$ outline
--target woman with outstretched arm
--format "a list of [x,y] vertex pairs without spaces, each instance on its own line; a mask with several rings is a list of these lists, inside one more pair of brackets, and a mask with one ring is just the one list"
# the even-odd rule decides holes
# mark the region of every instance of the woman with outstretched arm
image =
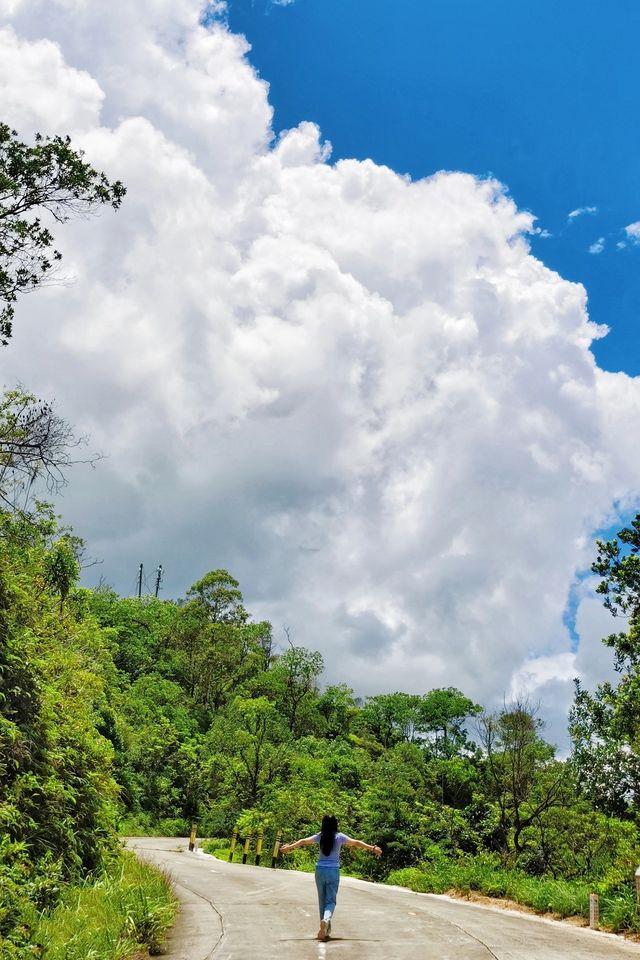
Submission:
[[319,852],[315,872],[315,877],[318,895],[320,918],[320,928],[317,935],[318,940],[327,940],[331,931],[331,921],[335,908],[340,876],[340,853],[343,845],[367,850],[379,857],[382,853],[381,848],[350,837],[338,831],[338,824],[335,816],[325,815],[322,820],[321,831],[309,837],[300,839],[292,843],[280,845],[280,853],[287,853],[296,848],[313,844],[319,844]]

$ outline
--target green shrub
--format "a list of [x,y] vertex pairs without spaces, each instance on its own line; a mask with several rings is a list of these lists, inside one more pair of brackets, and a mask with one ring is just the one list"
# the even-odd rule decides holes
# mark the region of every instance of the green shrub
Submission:
[[154,828],[154,832],[156,836],[173,837],[188,837],[190,834],[191,826],[190,822],[185,819],[177,818],[166,818],[158,821]]
[[230,848],[229,839],[227,838],[216,838],[204,839],[201,843],[201,849],[206,853],[211,854],[227,861]]
[[8,957],[15,955],[10,952],[15,946],[17,952],[25,946],[41,912],[53,908],[58,901],[62,887],[63,863],[48,854],[33,863],[27,845],[22,842],[12,842],[4,836],[0,841],[0,939]]
[[118,832],[121,837],[140,837],[157,835],[155,823],[150,815],[145,813],[132,813],[120,819],[118,823]]
[[434,891],[429,876],[417,867],[409,867],[401,869],[395,870],[390,873],[387,879],[388,884],[406,887],[417,892],[441,892],[439,891]]

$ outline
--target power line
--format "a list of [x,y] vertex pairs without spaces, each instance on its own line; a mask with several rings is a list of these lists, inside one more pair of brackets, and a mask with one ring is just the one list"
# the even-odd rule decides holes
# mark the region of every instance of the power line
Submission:
[[[150,595],[152,590],[147,577],[144,572],[144,565],[140,562],[136,578],[135,593],[138,599],[142,598],[143,584],[145,589],[145,594]],[[157,598],[164,578],[164,569],[162,564],[159,564],[156,571],[154,590],[153,591]]]

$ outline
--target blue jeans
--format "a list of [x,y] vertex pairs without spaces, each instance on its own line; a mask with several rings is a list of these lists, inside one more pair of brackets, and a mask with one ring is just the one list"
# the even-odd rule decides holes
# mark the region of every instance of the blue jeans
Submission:
[[315,871],[315,877],[318,894],[319,910],[321,919],[329,920],[335,910],[338,889],[340,878],[340,872],[338,867],[317,867]]

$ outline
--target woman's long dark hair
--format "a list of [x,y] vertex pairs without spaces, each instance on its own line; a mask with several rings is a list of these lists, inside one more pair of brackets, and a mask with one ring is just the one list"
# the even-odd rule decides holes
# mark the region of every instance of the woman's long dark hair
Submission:
[[320,847],[322,852],[325,856],[329,856],[332,850],[338,830],[338,824],[335,816],[325,815],[322,820],[320,842]]

